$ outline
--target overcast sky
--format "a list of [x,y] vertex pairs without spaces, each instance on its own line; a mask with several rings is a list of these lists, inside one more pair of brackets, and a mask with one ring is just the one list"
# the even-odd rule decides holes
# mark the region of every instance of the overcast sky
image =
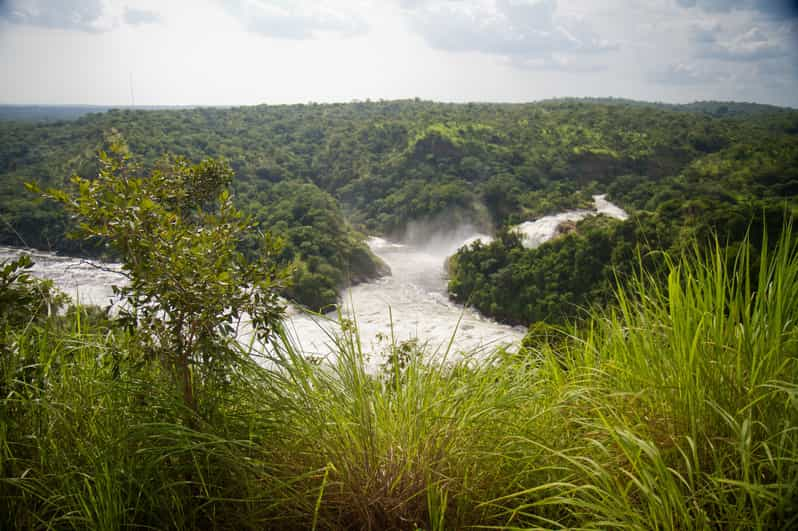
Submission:
[[200,104],[235,105],[263,103],[332,102],[420,97],[440,101],[529,101],[562,96],[613,96],[653,101],[684,102],[707,99],[749,101],[798,107],[798,1],[781,0],[0,0],[0,103],[103,104],[111,105]]

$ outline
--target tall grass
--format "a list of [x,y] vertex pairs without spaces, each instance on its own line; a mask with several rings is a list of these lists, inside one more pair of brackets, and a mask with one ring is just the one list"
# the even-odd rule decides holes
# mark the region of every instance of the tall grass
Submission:
[[247,490],[251,484],[269,476],[235,406],[230,402],[235,396],[218,389],[213,401],[225,400],[224,420],[195,427],[185,425],[189,413],[167,377],[151,366],[140,367],[124,335],[29,328],[15,338],[16,348],[4,356],[4,395],[0,405],[3,422],[0,496],[2,528],[25,529],[117,529],[130,526],[157,529],[260,529],[259,512],[251,507],[254,502],[273,503],[268,488],[254,494]]
[[[617,306],[594,315],[587,325],[568,342],[560,344],[556,353],[544,347],[544,358],[556,357],[559,363],[548,363],[548,378],[569,382],[580,394],[579,407],[569,409],[566,415],[583,428],[583,439],[550,451],[567,465],[568,493],[563,505],[570,515],[560,522],[587,528],[679,529],[775,529],[798,525],[798,286],[798,247],[788,224],[773,252],[764,247],[755,272],[747,244],[733,257],[718,246],[671,263],[666,284],[643,272],[618,291]],[[509,501],[518,502],[523,492]]]
[[305,500],[292,506],[298,517],[313,507],[314,519],[322,528],[403,529],[418,527],[447,528],[488,523],[501,524],[506,519],[492,507],[481,502],[506,493],[507,485],[520,484],[551,475],[541,455],[540,466],[531,466],[529,449],[524,449],[527,467],[518,469],[518,437],[540,437],[547,440],[561,429],[543,432],[538,429],[552,423],[553,412],[543,386],[536,383],[534,366],[508,357],[492,356],[482,360],[467,355],[450,364],[429,363],[423,353],[411,351],[402,364],[399,360],[401,346],[393,345],[387,355],[395,360],[382,375],[368,375],[355,330],[336,339],[335,356],[329,365],[315,365],[302,358],[287,340],[281,343],[274,358],[281,371],[261,373],[269,382],[259,388],[271,390],[268,401],[278,427],[271,442],[279,449],[280,475],[290,479],[312,471],[305,481]]
[[789,225],[773,249],[753,258],[745,246],[733,257],[719,246],[671,262],[666,284],[642,271],[619,289],[616,305],[595,312],[586,323],[521,353],[449,354],[444,362],[416,344],[388,344],[385,371],[371,374],[355,326],[330,339],[332,355],[322,362],[306,359],[287,334],[280,334],[259,364],[247,350],[225,380],[203,388],[195,418],[158,368],[140,361],[127,335],[75,320],[68,331],[52,325],[13,332],[0,364],[0,527],[22,529],[461,529],[474,527],[524,529],[771,529],[798,526],[798,248]]

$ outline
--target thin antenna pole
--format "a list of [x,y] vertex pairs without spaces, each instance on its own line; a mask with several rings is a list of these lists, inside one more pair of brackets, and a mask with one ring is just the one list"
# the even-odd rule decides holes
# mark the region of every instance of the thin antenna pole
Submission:
[[129,84],[131,100],[131,106],[135,108],[135,100],[133,86],[132,72],[130,72],[129,75]]

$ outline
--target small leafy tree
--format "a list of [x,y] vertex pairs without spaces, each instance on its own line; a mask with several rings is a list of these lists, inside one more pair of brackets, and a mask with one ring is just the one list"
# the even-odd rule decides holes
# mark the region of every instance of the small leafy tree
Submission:
[[43,319],[57,312],[66,302],[66,296],[55,288],[52,281],[36,279],[29,272],[34,263],[30,255],[24,254],[15,259],[0,262],[0,331],[17,328],[31,322]]
[[279,323],[283,312],[276,290],[285,276],[272,258],[279,250],[276,243],[264,235],[258,261],[250,262],[238,250],[239,242],[253,226],[233,204],[227,188],[232,178],[232,171],[226,163],[214,160],[193,164],[183,158],[166,156],[159,161],[149,175],[144,175],[119,137],[113,139],[108,153],[100,152],[100,171],[95,180],[72,176],[73,191],[49,190],[44,195],[63,204],[77,222],[77,236],[103,239],[119,253],[129,284],[115,289],[125,300],[119,317],[128,324],[140,346],[171,371],[187,407],[197,411],[195,389],[200,383],[224,379],[239,351],[235,346],[236,326],[248,315],[256,332],[264,341]]
[[[33,259],[28,255],[24,254],[15,259],[0,262],[0,419],[6,420],[9,414],[3,399],[7,398],[21,372],[29,371],[39,360],[13,355],[20,352],[19,343],[20,332],[26,329],[30,325],[43,323],[60,310],[67,301],[67,296],[55,288],[51,280],[43,280],[33,277],[29,271],[33,266]],[[0,442],[4,438],[8,425],[0,421]],[[0,456],[0,474],[2,474],[2,460]]]

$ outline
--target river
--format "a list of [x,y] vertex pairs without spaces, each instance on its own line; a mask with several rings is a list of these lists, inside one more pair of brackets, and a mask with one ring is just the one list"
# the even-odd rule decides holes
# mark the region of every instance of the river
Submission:
[[[373,252],[391,268],[392,275],[348,288],[342,294],[341,312],[346,318],[356,322],[364,350],[373,354],[372,367],[377,365],[390,337],[398,341],[414,340],[426,345],[431,352],[443,353],[451,341],[453,351],[476,351],[504,346],[515,349],[526,332],[523,328],[503,325],[450,301],[446,293],[445,259],[463,245],[477,240],[490,241],[490,236],[462,229],[446,234],[429,235],[424,244],[405,244],[374,237],[367,241]],[[105,306],[114,300],[111,285],[125,283],[118,264],[98,263],[78,258],[64,257],[41,251],[28,251],[36,262],[31,272],[38,277],[53,279],[57,287],[81,303]],[[330,334],[339,331],[338,315],[311,316],[294,307],[288,307],[286,327],[304,352],[322,356],[330,352]],[[524,237],[524,246],[533,247],[554,236],[558,225],[565,221],[574,221],[600,213],[625,220],[625,212],[599,195],[594,197],[594,209],[569,211],[522,224],[517,227]],[[0,247],[0,262],[18,255],[22,249]]]

